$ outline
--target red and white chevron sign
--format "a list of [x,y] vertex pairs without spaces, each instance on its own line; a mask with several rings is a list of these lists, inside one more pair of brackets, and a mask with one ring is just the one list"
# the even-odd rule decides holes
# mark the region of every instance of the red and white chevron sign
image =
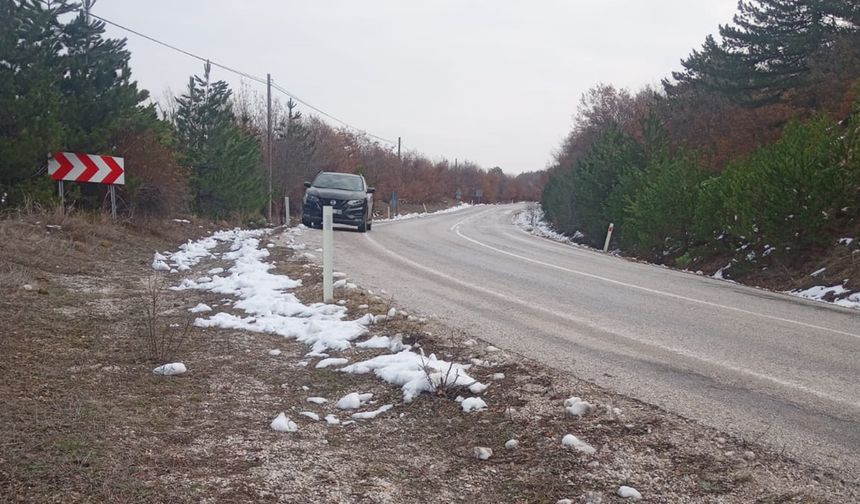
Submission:
[[49,159],[48,168],[49,175],[55,180],[123,185],[125,181],[124,159],[120,157],[105,156],[79,153],[57,152]]

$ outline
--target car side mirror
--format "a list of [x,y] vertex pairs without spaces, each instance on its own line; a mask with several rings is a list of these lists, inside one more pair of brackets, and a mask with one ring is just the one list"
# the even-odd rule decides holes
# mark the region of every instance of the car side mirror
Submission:
[[373,187],[368,187],[366,192],[370,194],[375,193],[376,189]]
[[311,187],[311,182],[307,181],[304,182],[304,187],[309,188]]

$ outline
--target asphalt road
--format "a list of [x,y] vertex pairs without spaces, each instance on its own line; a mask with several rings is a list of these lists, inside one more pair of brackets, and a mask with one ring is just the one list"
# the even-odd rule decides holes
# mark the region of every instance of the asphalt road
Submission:
[[[838,470],[850,481],[860,481],[860,313],[853,311],[619,258],[534,237],[511,224],[512,215],[523,205],[482,206],[421,219],[377,223],[367,235],[343,230],[335,233],[335,270],[344,271],[361,286],[389,291],[400,304],[435,316],[497,346],[521,354],[600,385],[730,433],[765,443],[804,461]],[[321,231],[309,230],[303,238],[312,249],[321,246]]]

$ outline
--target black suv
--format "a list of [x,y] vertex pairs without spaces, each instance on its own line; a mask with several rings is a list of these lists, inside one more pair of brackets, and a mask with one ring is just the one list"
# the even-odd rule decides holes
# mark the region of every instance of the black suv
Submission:
[[370,230],[372,225],[373,194],[376,189],[367,186],[365,179],[360,175],[332,172],[319,172],[313,182],[304,182],[306,189],[303,201],[302,223],[309,227],[320,227],[322,223],[322,206],[333,206],[333,223],[357,226],[359,232],[364,232]]

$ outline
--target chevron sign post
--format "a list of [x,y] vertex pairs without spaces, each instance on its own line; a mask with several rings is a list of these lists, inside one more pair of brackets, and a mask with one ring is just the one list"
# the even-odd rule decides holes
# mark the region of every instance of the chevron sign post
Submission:
[[116,218],[116,205],[115,186],[125,184],[125,178],[124,159],[120,157],[106,156],[90,154],[62,152],[56,152],[48,161],[48,172],[51,177],[59,182],[59,193],[64,206],[64,181],[97,183],[110,185],[111,203],[113,218]]

